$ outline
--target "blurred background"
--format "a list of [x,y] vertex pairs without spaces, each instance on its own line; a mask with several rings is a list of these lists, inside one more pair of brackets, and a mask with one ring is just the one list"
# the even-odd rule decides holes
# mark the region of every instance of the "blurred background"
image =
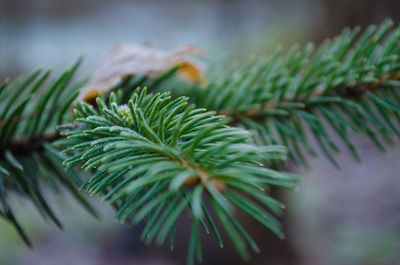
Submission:
[[[82,54],[85,60],[80,74],[89,75],[102,60],[112,44],[120,42],[150,43],[154,48],[173,49],[186,43],[195,44],[210,52],[211,56],[223,55],[234,58],[244,58],[250,54],[267,54],[278,45],[287,47],[296,42],[302,44],[312,41],[318,44],[325,38],[335,36],[346,26],[365,25],[381,22],[385,17],[390,17],[398,24],[400,20],[400,1],[356,0],[301,0],[297,1],[225,0],[153,0],[139,1],[119,0],[109,1],[73,0],[65,1],[43,0],[0,0],[0,79],[30,72],[39,67],[52,68],[57,72],[71,64]],[[261,254],[255,254],[249,264],[260,265],[289,265],[293,264],[320,265],[390,265],[400,264],[400,164],[396,163],[400,158],[400,151],[397,146],[384,153],[380,152],[365,138],[353,137],[361,150],[362,164],[358,164],[345,152],[337,158],[343,169],[337,170],[325,158],[311,159],[312,170],[288,169],[305,176],[298,192],[279,192],[279,196],[287,205],[287,210],[283,218],[287,238],[282,241],[256,223],[244,217],[240,218],[260,245]],[[18,198],[13,199],[19,217],[34,241],[34,250],[25,247],[11,226],[0,220],[0,265],[14,264],[19,265],[70,265],[106,265],[110,264],[159,265],[185,264],[189,229],[184,221],[179,226],[176,250],[172,252],[167,248],[145,247],[139,240],[141,227],[127,228],[112,222],[113,212],[107,205],[94,202],[101,215],[101,220],[97,220],[86,213],[70,198],[61,196],[52,198],[55,210],[65,226],[65,231],[60,231],[50,224],[43,221],[27,202]],[[230,264],[244,264],[230,244],[221,250],[214,241],[204,238],[205,265]]]

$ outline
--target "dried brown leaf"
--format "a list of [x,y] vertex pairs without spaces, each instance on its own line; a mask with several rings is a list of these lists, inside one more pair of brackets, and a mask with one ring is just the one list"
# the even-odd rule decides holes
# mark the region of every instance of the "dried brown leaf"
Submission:
[[190,57],[192,55],[205,55],[205,51],[193,45],[185,45],[173,51],[166,51],[155,49],[143,44],[118,44],[113,47],[103,63],[93,75],[87,84],[82,89],[78,100],[91,101],[101,93],[107,92],[118,84],[125,78],[131,75],[138,74],[153,78],[157,77],[172,67],[180,64],[177,74],[184,79],[190,82],[195,82],[197,81],[204,82],[203,66],[197,61]]

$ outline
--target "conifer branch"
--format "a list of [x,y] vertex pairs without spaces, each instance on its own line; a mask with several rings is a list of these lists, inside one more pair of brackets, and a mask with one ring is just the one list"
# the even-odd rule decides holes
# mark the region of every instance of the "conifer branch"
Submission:
[[[84,102],[79,103],[74,111],[78,122],[85,124],[77,129],[64,132],[68,139],[60,139],[56,144],[64,147],[63,153],[70,156],[64,163],[68,166],[79,164],[86,170],[94,170],[94,174],[82,187],[93,195],[99,194],[103,200],[118,204],[116,221],[137,223],[147,219],[142,236],[147,244],[155,240],[157,244],[162,244],[170,233],[177,219],[187,208],[194,218],[194,227],[191,238],[198,238],[198,223],[208,233],[208,225],[213,227],[216,238],[222,243],[208,209],[204,207],[206,198],[212,202],[212,208],[243,258],[249,259],[245,241],[256,251],[259,251],[255,244],[231,213],[234,204],[279,236],[283,236],[279,223],[270,212],[279,213],[282,205],[263,192],[268,185],[292,188],[297,177],[288,173],[278,172],[261,166],[261,160],[267,165],[272,161],[285,159],[284,153],[285,149],[279,146],[257,146],[252,143],[251,136],[247,130],[226,126],[227,120],[203,109],[196,109],[193,105],[187,106],[187,98],[183,97],[172,100],[168,93],[150,95],[144,89],[140,92],[135,92],[127,105],[121,105],[115,93],[111,93],[108,105],[98,97],[97,102],[99,111]],[[194,257],[192,247],[199,247],[200,242],[191,243],[189,247],[189,264],[193,263]],[[248,196],[261,203],[263,208],[249,200]]]
[[[53,142],[64,137],[59,134],[59,130],[70,128],[76,128],[76,124],[70,125],[64,123],[71,120],[72,116],[70,112],[76,98],[81,94],[80,89],[85,82],[85,80],[73,85],[69,84],[81,61],[81,59],[69,69],[63,73],[55,80],[45,85],[50,75],[50,71],[44,72],[38,70],[28,77],[20,76],[11,83],[7,80],[0,84],[0,218],[4,218],[12,224],[28,246],[32,246],[29,238],[19,223],[8,201],[8,193],[13,192],[30,199],[44,218],[48,218],[61,228],[61,224],[42,194],[42,189],[50,188],[59,194],[59,186],[66,188],[92,215],[97,216],[94,210],[78,190],[78,186],[82,184],[81,172],[74,169],[63,170],[62,162],[65,158],[52,146]],[[172,77],[179,67],[175,66],[155,78],[149,78],[145,76],[127,76],[115,89],[124,88],[116,95],[122,99],[126,99],[133,89],[142,84],[147,84],[151,87],[166,81]],[[107,98],[109,94],[102,95]]]
[[[310,141],[310,133],[323,153],[337,166],[332,152],[340,152],[339,148],[331,136],[331,130],[342,140],[357,159],[359,155],[349,136],[349,131],[366,135],[382,149],[386,148],[382,140],[392,144],[394,136],[400,136],[399,122],[400,118],[400,28],[391,30],[392,22],[386,19],[380,26],[370,26],[360,35],[360,28],[345,29],[341,35],[325,42],[315,50],[311,43],[301,50],[296,46],[284,55],[279,51],[266,58],[249,60],[245,65],[221,72],[211,71],[208,86],[187,91],[191,101],[201,108],[188,105],[188,97],[173,98],[167,93],[147,94],[145,89],[130,93],[138,86],[149,84],[158,91],[169,90],[171,86],[165,83],[179,68],[173,68],[154,80],[144,76],[127,76],[113,91],[96,99],[97,107],[80,101],[74,110],[75,126],[60,126],[62,134],[57,133],[56,126],[69,121],[69,111],[82,85],[72,86],[68,85],[79,62],[47,87],[42,86],[50,74],[38,71],[25,78],[19,78],[9,85],[6,81],[0,85],[0,217],[11,222],[28,245],[30,241],[18,222],[8,201],[8,192],[15,192],[30,199],[42,214],[61,227],[60,223],[41,193],[43,182],[52,187],[64,186],[94,215],[93,209],[77,191],[76,184],[82,184],[81,188],[92,195],[97,195],[114,206],[117,212],[115,219],[121,222],[146,223],[141,238],[147,243],[162,244],[168,236],[173,247],[176,220],[187,210],[194,219],[188,247],[188,265],[201,260],[200,231],[212,232],[221,247],[223,245],[216,221],[220,222],[243,258],[248,259],[247,245],[257,253],[258,246],[233,215],[233,209],[240,209],[282,238],[281,226],[273,214],[280,214],[283,205],[264,192],[270,186],[293,188],[298,177],[288,173],[268,169],[286,158],[286,146],[293,161],[300,164],[306,164],[304,153],[318,155]],[[79,166],[93,173],[87,181],[82,180],[75,166]],[[64,150],[62,154],[50,144],[54,142]],[[60,166],[63,159],[66,171]],[[87,97],[93,99],[96,91]]]
[[328,127],[338,135],[352,153],[355,158],[359,159],[356,149],[349,137],[350,131],[366,135],[381,149],[385,149],[382,139],[391,144],[394,136],[400,135],[398,127],[395,123],[400,117],[399,97],[397,89],[400,85],[400,28],[391,30],[393,22],[386,20],[379,27],[372,25],[361,34],[359,28],[344,30],[342,34],[332,40],[328,40],[315,50],[313,45],[309,44],[301,50],[296,45],[283,56],[278,51],[266,58],[252,59],[242,66],[222,73],[213,70],[214,76],[207,87],[193,89],[191,97],[196,104],[218,112],[231,118],[231,125],[242,125],[256,132],[257,140],[264,144],[283,144],[289,148],[289,155],[295,163],[307,164],[304,158],[304,150],[316,156],[314,148],[309,142],[309,136],[305,131],[306,127],[317,141],[321,150],[334,165],[338,166],[332,154],[340,151],[336,143],[331,139]]
[[62,164],[62,156],[49,144],[60,137],[55,129],[57,124],[62,123],[68,120],[67,112],[73,101],[78,95],[77,86],[70,86],[69,83],[80,63],[80,59],[76,64],[62,74],[59,78],[52,82],[46,87],[44,85],[50,74],[49,70],[42,74],[40,70],[27,77],[19,77],[10,84],[6,80],[0,86],[0,217],[10,222],[15,228],[27,245],[32,246],[29,238],[19,223],[9,202],[9,193],[15,193],[30,200],[45,219],[49,219],[59,227],[63,227],[41,192],[44,187],[49,188],[58,193],[61,186],[68,190],[91,214],[96,215],[93,209],[85,199],[78,192],[77,186],[79,179],[73,170],[64,171]]

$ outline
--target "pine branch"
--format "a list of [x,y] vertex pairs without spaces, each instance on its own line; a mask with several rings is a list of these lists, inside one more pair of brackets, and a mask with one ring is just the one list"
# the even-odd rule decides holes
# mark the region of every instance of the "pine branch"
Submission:
[[296,45],[284,55],[278,51],[266,58],[252,59],[242,66],[223,73],[213,70],[213,77],[206,88],[195,88],[192,94],[193,101],[199,106],[216,111],[231,118],[231,125],[242,125],[256,132],[258,141],[264,144],[282,144],[288,147],[290,156],[295,163],[306,164],[303,148],[313,155],[317,155],[304,128],[309,130],[318,143],[321,150],[334,164],[338,166],[332,154],[340,151],[336,143],[331,139],[327,124],[343,141],[357,160],[357,152],[349,137],[349,131],[369,136],[381,149],[385,149],[382,139],[391,144],[394,136],[400,135],[397,123],[400,117],[399,97],[397,89],[400,85],[400,28],[391,30],[392,24],[391,20],[386,20],[379,26],[370,26],[360,35],[360,28],[345,29],[341,35],[331,40],[325,41],[316,51],[311,43],[300,50]]
[[50,146],[51,142],[61,137],[55,129],[56,125],[68,120],[67,113],[73,101],[78,95],[78,86],[68,85],[80,63],[80,60],[47,86],[44,85],[50,74],[49,70],[43,74],[40,70],[27,77],[19,77],[10,84],[6,82],[0,85],[0,216],[10,222],[15,228],[27,245],[31,245],[28,237],[18,221],[8,200],[9,193],[16,193],[32,202],[45,219],[49,219],[59,227],[63,227],[60,222],[42,194],[43,188],[49,188],[58,193],[61,186],[68,190],[91,214],[96,215],[93,209],[84,198],[78,192],[76,182],[80,183],[73,169],[65,172],[62,166],[62,158],[57,150]]
[[[400,98],[397,89],[400,85],[400,29],[391,30],[392,22],[387,20],[378,27],[372,26],[359,35],[359,29],[347,29],[332,41],[327,41],[315,50],[312,44],[300,50],[296,45],[284,56],[279,51],[267,58],[253,59],[244,65],[222,73],[213,70],[207,87],[196,87],[191,92],[191,100],[203,109],[189,105],[186,97],[171,98],[168,93],[147,94],[145,90],[137,91],[130,97],[131,90],[148,82],[160,90],[169,88],[164,81],[170,78],[177,69],[173,69],[153,80],[140,76],[126,77],[117,88],[121,89],[98,98],[96,107],[82,102],[77,104],[74,113],[78,126],[64,127],[62,138],[55,130],[56,126],[67,120],[65,116],[79,92],[68,84],[78,64],[44,89],[40,90],[49,73],[36,72],[27,78],[19,78],[9,85],[3,82],[0,88],[0,216],[12,223],[28,245],[28,238],[18,223],[7,199],[8,192],[16,192],[32,200],[40,212],[55,223],[61,225],[41,194],[41,187],[45,182],[51,187],[65,186],[91,211],[90,207],[75,190],[75,182],[83,181],[73,172],[73,166],[78,165],[94,173],[81,187],[92,195],[98,195],[116,207],[116,220],[121,222],[146,223],[142,236],[144,242],[162,244],[169,235],[172,249],[176,221],[186,210],[193,216],[193,224],[188,249],[188,265],[201,260],[200,231],[212,232],[222,247],[220,233],[215,224],[217,218],[243,258],[248,259],[247,245],[258,253],[258,246],[232,214],[235,207],[245,212],[278,235],[282,236],[279,223],[273,214],[279,214],[283,206],[263,191],[270,186],[293,188],[296,176],[268,168],[285,159],[285,148],[275,144],[284,144],[288,149],[293,162],[306,164],[303,148],[313,155],[317,154],[309,140],[311,133],[324,154],[337,166],[332,153],[341,151],[331,137],[331,130],[341,138],[357,159],[358,154],[349,136],[349,131],[369,136],[381,149],[385,148],[382,140],[392,144],[394,136],[399,136]],[[55,140],[64,148],[62,155],[50,143]],[[65,160],[67,172],[60,167],[60,160]]]
[[[42,190],[49,187],[58,193],[61,186],[65,187],[92,215],[97,216],[95,212],[79,192],[76,185],[82,185],[82,178],[80,172],[70,168],[65,172],[62,166],[62,161],[66,158],[50,144],[62,137],[56,128],[63,129],[71,127],[69,124],[59,125],[70,120],[70,112],[76,98],[81,94],[79,90],[87,82],[84,80],[72,86],[68,85],[81,62],[80,59],[76,64],[60,75],[57,79],[46,86],[44,85],[50,76],[50,71],[43,73],[39,70],[27,77],[20,76],[10,84],[8,80],[0,84],[0,215],[12,224],[28,246],[31,246],[31,242],[16,218],[7,199],[8,193],[15,192],[19,195],[26,197],[32,201],[44,218],[48,218],[61,228],[61,223],[42,195]],[[126,101],[134,88],[144,84],[153,87],[162,83],[171,82],[180,65],[171,68],[155,78],[151,78],[141,75],[126,76],[121,84],[110,90],[118,90],[118,97]],[[92,90],[88,90],[85,96],[91,99]],[[104,93],[103,97],[108,98],[110,93]]]
[[[173,237],[175,222],[184,211],[188,210],[194,218],[189,248],[188,263],[192,264],[196,253],[200,247],[199,224],[207,234],[210,227],[222,247],[222,242],[213,217],[205,204],[206,199],[210,200],[214,211],[242,257],[248,259],[246,241],[256,253],[259,249],[251,238],[231,213],[234,205],[248,214],[279,236],[283,236],[279,223],[269,211],[279,214],[283,205],[262,192],[269,185],[291,188],[297,177],[287,173],[279,172],[262,167],[261,161],[267,165],[274,161],[284,159],[284,148],[277,146],[255,146],[248,131],[226,126],[227,120],[203,109],[198,109],[191,105],[187,106],[187,97],[182,97],[172,100],[168,93],[150,95],[144,90],[133,94],[127,105],[121,105],[115,93],[111,93],[108,105],[98,97],[97,102],[99,110],[83,102],[79,103],[74,111],[76,121],[83,124],[78,128],[63,132],[68,138],[59,140],[57,144],[64,147],[63,153],[70,156],[64,163],[69,167],[78,164],[86,170],[94,170],[94,174],[82,187],[93,195],[100,195],[103,201],[118,204],[116,219],[120,222],[147,223],[141,238],[148,244],[154,241],[162,245],[169,234],[173,238],[169,241],[174,242]],[[260,203],[263,207],[253,202],[249,197]]]

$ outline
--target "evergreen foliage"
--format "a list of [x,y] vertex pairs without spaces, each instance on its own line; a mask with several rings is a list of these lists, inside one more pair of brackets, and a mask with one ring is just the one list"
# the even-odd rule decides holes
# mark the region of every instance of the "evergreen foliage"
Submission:
[[63,157],[59,155],[59,151],[50,145],[56,139],[60,137],[56,130],[56,125],[64,123],[67,119],[69,109],[74,99],[78,96],[80,84],[74,86],[68,85],[80,63],[80,59],[76,64],[62,74],[55,80],[45,86],[45,82],[49,79],[50,71],[43,72],[39,70],[27,77],[21,76],[16,79],[10,84],[5,80],[0,87],[0,217],[4,218],[14,226],[27,245],[31,245],[30,240],[17,220],[9,202],[10,193],[16,193],[33,203],[43,217],[49,219],[62,229],[62,224],[58,219],[43,195],[43,190],[52,190],[58,194],[62,186],[71,193],[91,214],[96,215],[92,208],[81,194],[77,191],[77,184],[80,185],[79,179],[73,170],[64,170],[62,166]]
[[[258,141],[263,144],[281,144],[289,147],[291,159],[296,163],[306,165],[303,152],[318,155],[309,139],[316,140],[321,150],[334,165],[339,166],[335,160],[333,154],[340,151],[338,145],[332,139],[330,131],[334,132],[344,142],[355,158],[359,159],[358,153],[349,136],[351,132],[367,135],[380,149],[385,150],[385,142],[393,145],[393,138],[400,135],[397,123],[400,117],[400,97],[397,89],[400,85],[400,28],[391,30],[393,22],[388,19],[378,26],[372,25],[361,33],[359,26],[352,30],[346,28],[343,33],[332,40],[327,40],[316,49],[312,43],[301,49],[296,45],[284,54],[278,50],[266,58],[253,58],[241,66],[235,66],[228,70],[220,71],[212,69],[209,84],[204,88],[195,87],[190,96],[197,105],[231,117],[231,124],[236,125],[240,124],[256,132]],[[311,138],[305,131],[311,132]]]
[[[101,194],[103,201],[108,201],[115,204],[117,210],[116,219],[123,223],[131,220],[135,223],[146,220],[146,226],[141,237],[147,244],[155,240],[157,244],[162,244],[169,234],[172,249],[174,240],[174,225],[180,215],[187,209],[191,211],[193,218],[193,228],[190,241],[188,263],[193,264],[194,252],[201,261],[199,226],[208,234],[210,227],[222,247],[222,241],[211,214],[205,205],[205,199],[208,198],[223,227],[244,259],[248,259],[245,241],[255,250],[259,248],[231,213],[233,204],[248,214],[279,236],[283,237],[279,223],[270,212],[280,213],[282,205],[264,192],[266,187],[270,185],[292,188],[296,177],[288,173],[279,172],[263,167],[261,161],[268,164],[272,161],[285,158],[285,148],[278,146],[257,146],[252,143],[251,136],[247,130],[226,126],[227,120],[203,109],[196,108],[192,105],[187,106],[187,98],[182,97],[172,100],[168,93],[147,94],[144,89],[134,93],[126,106],[121,104],[119,95],[112,92],[108,105],[101,99],[97,98],[98,111],[90,105],[83,102],[79,103],[74,111],[76,121],[80,124],[77,129],[64,132],[67,138],[57,141],[57,145],[65,146],[63,153],[71,155],[65,162],[68,167],[80,163],[85,170],[95,169],[95,173],[82,187],[93,195]],[[260,207],[247,197],[253,198],[265,207]]]
[[[113,205],[116,211],[115,219],[122,223],[146,223],[141,238],[147,243],[162,244],[169,237],[172,249],[174,244],[175,223],[184,212],[190,213],[193,223],[189,241],[188,264],[201,260],[200,232],[212,233],[221,246],[223,245],[218,226],[223,228],[245,261],[249,258],[247,246],[258,253],[258,246],[235,217],[233,209],[238,209],[248,214],[279,236],[283,237],[279,223],[274,216],[281,213],[283,205],[268,195],[269,186],[293,188],[298,176],[276,170],[276,166],[285,161],[286,149],[294,163],[307,165],[304,152],[316,155],[314,140],[333,165],[337,165],[333,154],[341,150],[331,136],[333,132],[341,139],[356,159],[360,158],[350,137],[351,133],[366,135],[382,150],[400,134],[398,123],[400,116],[400,96],[397,89],[400,85],[400,28],[392,29],[392,22],[387,20],[378,26],[371,26],[361,33],[359,28],[345,29],[341,35],[325,42],[316,49],[311,43],[300,49],[297,45],[285,53],[278,51],[265,58],[254,58],[242,65],[221,71],[211,68],[207,85],[199,84],[189,89],[175,88],[169,93],[174,82],[170,82],[179,66],[173,68],[155,79],[139,76],[128,77],[111,92],[101,96],[91,105],[85,102],[73,103],[83,83],[70,86],[70,81],[80,62],[78,62],[49,85],[43,86],[50,73],[38,71],[27,77],[20,77],[11,83],[3,82],[0,86],[0,216],[13,224],[28,245],[29,240],[17,221],[9,202],[11,192],[30,199],[44,217],[62,226],[43,196],[41,190],[49,188],[58,193],[60,187],[66,188],[94,215],[93,210],[77,190],[78,185],[85,191]],[[146,85],[155,95],[135,87]],[[170,96],[187,92],[185,97]],[[60,125],[71,121],[74,116],[74,124]],[[78,166],[88,171],[84,175]],[[57,124],[61,130],[60,134],[56,129]],[[57,148],[64,148],[61,154]]]

